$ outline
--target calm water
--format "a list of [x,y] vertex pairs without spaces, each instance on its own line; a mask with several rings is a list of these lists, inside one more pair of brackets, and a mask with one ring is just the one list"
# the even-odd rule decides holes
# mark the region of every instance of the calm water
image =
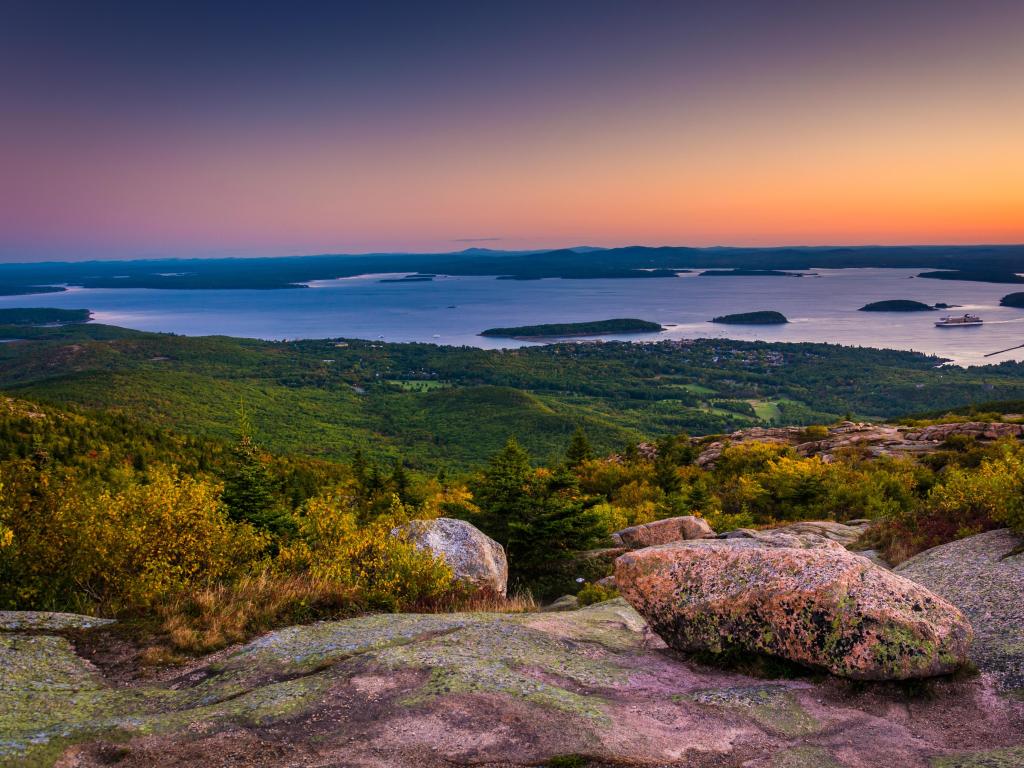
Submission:
[[[442,277],[427,283],[381,283],[379,275],[319,282],[306,289],[259,291],[172,291],[112,289],[72,289],[68,293],[0,298],[0,307],[39,306],[92,309],[97,321],[136,329],[192,335],[221,334],[269,339],[346,337],[489,347],[520,346],[523,342],[479,337],[478,332],[489,327],[635,317],[673,325],[665,333],[621,338],[645,339],[711,337],[775,341],[808,341],[911,350],[936,354],[966,365],[1024,358],[1024,349],[985,360],[983,354],[1024,342],[1024,310],[998,307],[999,297],[1018,289],[1010,285],[914,279],[917,269],[816,270],[817,277],[698,277],[694,273],[670,279],[500,281],[490,277]],[[933,321],[946,312],[914,313],[868,313],[855,311],[864,303],[887,299],[906,299],[962,305],[950,313],[976,312],[986,321],[982,328],[936,329]],[[722,326],[706,322],[715,315],[756,310],[778,310],[792,321],[785,326]]]

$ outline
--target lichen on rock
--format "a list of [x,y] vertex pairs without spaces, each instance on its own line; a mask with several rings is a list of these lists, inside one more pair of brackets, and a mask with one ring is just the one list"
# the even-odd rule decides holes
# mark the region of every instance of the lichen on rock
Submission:
[[883,680],[925,677],[952,672],[965,663],[972,633],[969,623],[956,607],[921,586],[874,565],[824,537],[768,534],[753,538],[677,542],[627,553],[616,560],[616,582],[621,592],[669,645],[681,651],[719,653],[737,650],[772,655],[856,679]]
[[503,547],[466,521],[443,517],[431,520],[414,520],[393,530],[391,535],[404,537],[419,549],[428,549],[437,557],[442,557],[456,578],[479,588],[485,588],[499,595],[506,595],[508,575],[507,559]]
[[965,538],[929,549],[900,564],[895,570],[900,575],[921,584],[960,607],[972,622],[976,636],[971,651],[971,658],[983,672],[993,675],[1001,691],[1024,693],[1024,552],[1019,551],[1022,540],[1006,528]]

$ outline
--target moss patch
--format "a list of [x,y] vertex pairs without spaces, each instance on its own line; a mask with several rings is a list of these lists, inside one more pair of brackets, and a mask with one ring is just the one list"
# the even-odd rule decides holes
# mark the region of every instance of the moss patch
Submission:
[[935,768],[1018,768],[1024,764],[1024,746],[973,753],[961,753],[933,758],[930,764]]
[[790,690],[778,685],[759,685],[705,690],[680,696],[679,700],[687,700],[704,705],[730,709],[743,714],[762,726],[783,736],[794,737],[815,733],[821,729],[821,724],[804,710]]
[[260,725],[299,715],[322,702],[331,687],[351,673],[350,659],[366,658],[386,669],[429,669],[428,681],[403,703],[420,704],[450,693],[482,693],[503,695],[569,713],[597,724],[608,723],[600,691],[627,682],[632,670],[616,663],[616,650],[638,650],[638,618],[619,600],[575,612],[570,620],[546,614],[544,629],[530,625],[539,617],[484,614],[416,615],[382,615],[289,628],[262,636],[221,661],[196,672],[195,682],[172,686],[152,685],[118,689],[110,687],[76,654],[67,639],[54,635],[0,632],[0,764],[49,765],[71,743],[98,738],[117,740],[135,735],[181,732],[197,721],[215,729],[229,724]]
[[812,746],[804,746],[786,750],[772,756],[767,768],[844,768],[843,764],[839,762],[825,749]]

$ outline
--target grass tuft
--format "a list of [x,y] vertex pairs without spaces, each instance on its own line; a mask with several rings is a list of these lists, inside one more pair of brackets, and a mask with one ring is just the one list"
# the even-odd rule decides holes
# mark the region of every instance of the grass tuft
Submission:
[[[254,576],[243,577],[233,584],[204,587],[171,599],[158,607],[158,615],[168,644],[173,651],[195,655],[212,652],[277,627],[351,615],[357,612],[353,589],[303,575],[275,575],[264,572]],[[161,657],[154,650],[150,655],[156,660]]]

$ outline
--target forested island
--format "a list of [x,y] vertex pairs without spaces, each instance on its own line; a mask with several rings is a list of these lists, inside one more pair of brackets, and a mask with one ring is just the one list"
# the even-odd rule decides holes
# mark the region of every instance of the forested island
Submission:
[[1003,306],[1018,308],[1024,308],[1024,292],[1016,292],[1014,293],[1008,294],[1002,297],[1000,301],[1000,305]]
[[573,323],[546,324],[501,328],[493,328],[482,331],[479,335],[483,336],[527,339],[534,338],[556,338],[610,334],[655,333],[663,330],[661,324],[633,318],[620,318],[607,320]]
[[719,269],[705,270],[698,275],[702,277],[741,276],[765,276],[788,277],[804,277],[801,273],[770,269],[748,269],[739,268],[735,269]]
[[884,300],[867,304],[861,307],[858,311],[872,312],[903,312],[934,311],[936,307],[920,302],[912,300]]
[[960,281],[1003,283],[1024,283],[1024,277],[1014,271],[1001,269],[970,268],[964,269],[924,272],[916,275],[921,278]]
[[753,325],[776,324],[785,324],[789,321],[783,314],[776,311],[754,311],[756,312],[739,313],[720,316],[713,318],[711,322],[715,323],[730,324],[746,324]]
[[0,310],[0,325],[23,326],[46,325],[80,323],[89,322],[92,313],[86,309],[30,308],[6,308]]

